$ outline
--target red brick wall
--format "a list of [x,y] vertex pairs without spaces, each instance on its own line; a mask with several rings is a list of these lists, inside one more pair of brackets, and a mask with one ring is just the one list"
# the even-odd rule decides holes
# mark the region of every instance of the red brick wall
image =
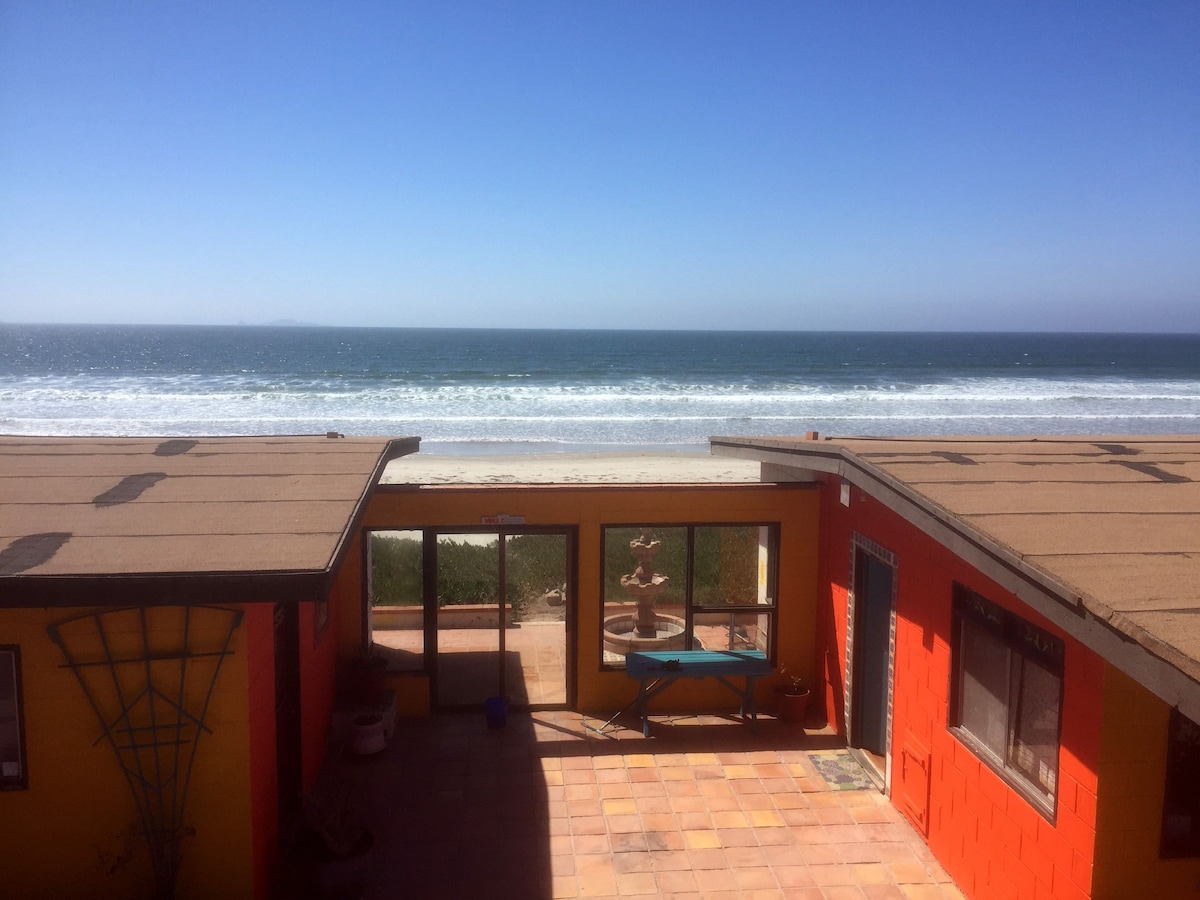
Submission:
[[[825,668],[830,680],[827,696],[832,724],[843,731],[841,684],[844,678],[852,532],[856,531],[897,555],[896,594],[897,625],[892,739],[893,801],[903,808],[897,797],[901,746],[908,740],[929,751],[931,779],[928,816],[929,846],[969,898],[1081,900],[1089,895],[1095,838],[1097,780],[1104,674],[1102,660],[914,526],[855,488],[849,509],[841,505],[837,478],[825,481],[822,524],[822,562],[833,620],[823,628]],[[952,586],[956,581],[1064,640],[1066,650],[1056,824],[1051,824],[948,731]]]
[[268,898],[278,865],[278,790],[276,768],[273,605],[268,603],[246,604],[244,622],[247,638],[247,650],[252,832],[253,838],[254,893],[255,898]]

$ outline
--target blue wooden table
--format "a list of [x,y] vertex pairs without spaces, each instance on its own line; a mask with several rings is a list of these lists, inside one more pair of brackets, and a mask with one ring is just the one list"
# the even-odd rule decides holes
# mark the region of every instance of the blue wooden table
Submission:
[[[664,691],[680,678],[702,679],[710,676],[741,697],[740,715],[756,723],[754,683],[757,678],[772,674],[773,669],[762,651],[701,651],[675,651],[631,652],[625,657],[627,677],[641,681],[636,701],[638,713],[642,718],[644,736],[649,737],[648,714],[648,701]],[[736,677],[745,677],[744,690],[727,679]]]

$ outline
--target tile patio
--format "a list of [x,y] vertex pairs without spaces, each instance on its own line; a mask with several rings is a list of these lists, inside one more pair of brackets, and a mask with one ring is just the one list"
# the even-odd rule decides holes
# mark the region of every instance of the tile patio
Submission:
[[961,895],[908,822],[876,790],[835,790],[818,773],[807,752],[838,749],[838,738],[827,731],[804,731],[763,716],[754,731],[735,718],[714,716],[654,717],[650,739],[642,738],[639,722],[627,716],[605,737],[584,727],[602,722],[573,711],[511,713],[505,729],[488,730],[482,712],[402,719],[388,748],[370,757],[340,753],[327,773],[326,790],[351,798],[354,811],[375,833],[375,845],[361,858],[332,865],[317,875],[327,890],[309,895],[374,898],[513,898],[517,900],[650,897],[725,900],[867,900],[960,900]]

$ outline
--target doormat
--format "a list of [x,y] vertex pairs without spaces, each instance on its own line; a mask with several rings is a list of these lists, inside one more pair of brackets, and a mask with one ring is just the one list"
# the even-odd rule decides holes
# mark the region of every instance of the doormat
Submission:
[[873,789],[875,785],[848,751],[820,751],[807,754],[820,775],[824,778],[833,790],[860,790]]

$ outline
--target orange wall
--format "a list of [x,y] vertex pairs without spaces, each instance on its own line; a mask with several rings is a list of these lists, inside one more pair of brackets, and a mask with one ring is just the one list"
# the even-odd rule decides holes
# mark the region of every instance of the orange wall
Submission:
[[[838,479],[828,478],[823,493],[822,570],[831,618],[821,624],[833,724],[844,730],[844,708],[840,694],[845,671],[852,532],[857,532],[897,555],[896,596],[897,623],[892,737],[892,799],[903,809],[897,790],[901,746],[908,741],[930,753],[929,846],[968,897],[1082,899],[1090,891],[1096,826],[1096,800],[1104,665],[1101,659],[908,522],[855,488],[849,509],[840,504]],[[957,581],[1064,640],[1066,648],[1058,798],[1056,824],[1051,824],[948,731],[952,584]]]
[[1101,746],[1093,897],[1097,900],[1117,900],[1130,897],[1194,897],[1200,880],[1200,859],[1159,859],[1159,852],[1170,709],[1167,704],[1119,670],[1106,665],[1105,676],[1104,730]]
[[[621,672],[600,670],[601,532],[602,524],[779,522],[781,563],[778,589],[779,621],[778,663],[811,677],[815,675],[816,570],[817,560],[817,492],[800,485],[602,486],[427,487],[377,490],[368,509],[364,528],[478,527],[482,517],[503,514],[524,517],[527,525],[578,527],[578,583],[575,601],[576,641],[577,709],[593,713],[623,707],[636,692],[636,685]],[[718,684],[710,680],[681,682],[660,697],[659,708],[686,711],[707,708],[728,708],[733,697]],[[426,678],[400,679],[402,709],[420,709],[429,694]],[[344,656],[357,652],[362,609],[344,618],[341,630]],[[771,703],[771,684],[761,684],[757,700],[765,707]]]
[[[108,741],[100,740],[102,729],[79,684],[45,630],[88,609],[0,609],[0,634],[5,642],[20,645],[29,779],[28,790],[0,792],[0,897],[29,898],[150,896],[152,886],[148,858],[130,790]],[[195,834],[183,839],[178,896],[231,898],[249,896],[252,882],[249,761],[246,749],[250,725],[246,694],[248,671],[246,628],[243,620],[221,669],[205,722],[213,731],[201,737],[191,779],[186,821],[194,826]],[[110,633],[110,646],[116,654],[132,640],[140,645],[140,630]],[[203,700],[189,692],[189,709]],[[171,634],[159,630],[151,639],[169,638]]]

